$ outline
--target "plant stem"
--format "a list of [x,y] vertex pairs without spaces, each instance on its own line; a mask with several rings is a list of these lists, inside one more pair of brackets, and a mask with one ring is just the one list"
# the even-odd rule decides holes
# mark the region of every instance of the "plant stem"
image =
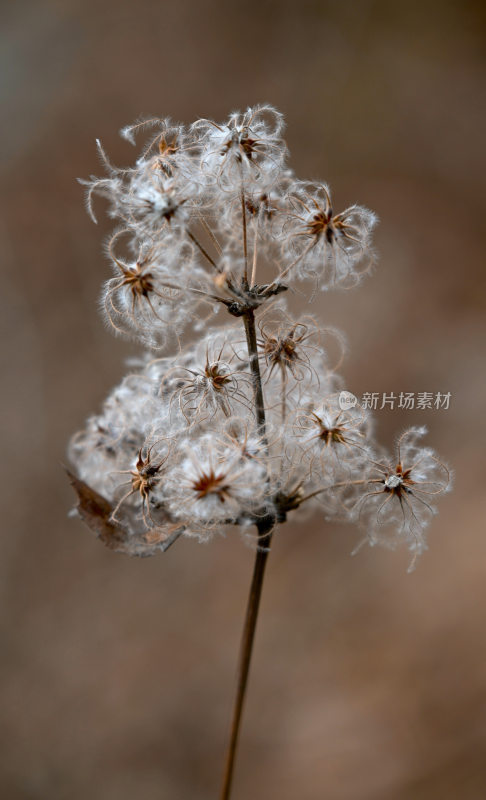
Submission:
[[273,520],[267,519],[258,523],[259,541],[253,572],[240,648],[237,676],[237,686],[232,719],[231,728],[223,779],[220,800],[229,800],[242,713],[246,691],[253,644],[265,571],[274,524]]
[[247,286],[248,283],[248,260],[247,237],[246,207],[245,204],[245,194],[242,186],[240,199],[241,199],[242,222],[243,234],[244,265],[244,281]]
[[[229,800],[243,707],[247,685],[253,645],[265,570],[275,522],[275,518],[269,513],[256,524],[259,537],[241,642],[237,673],[237,685],[229,740],[223,778],[220,800]],[[254,310],[248,309],[243,316],[245,327],[254,394],[255,414],[259,430],[264,440],[266,431],[264,401],[258,356]]]
[[202,254],[211,265],[219,272],[221,272],[221,267],[218,266],[202,245],[196,236],[187,228],[187,234],[189,237],[198,248]]
[[261,377],[258,356],[255,321],[254,310],[248,309],[243,316],[244,321],[253,387],[255,407],[255,414],[260,432],[264,437],[265,433],[265,414],[263,393]]

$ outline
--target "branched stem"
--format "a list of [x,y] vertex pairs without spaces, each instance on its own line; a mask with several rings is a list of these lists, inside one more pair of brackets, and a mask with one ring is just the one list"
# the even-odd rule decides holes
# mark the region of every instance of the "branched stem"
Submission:
[[[276,518],[269,514],[257,523],[258,534],[259,538],[241,642],[237,673],[237,684],[228,746],[221,791],[220,800],[229,800],[244,701],[245,697],[263,582],[266,565]],[[247,310],[243,316],[245,327],[254,393],[255,413],[260,432],[265,438],[265,412],[261,377],[258,358],[254,310]]]

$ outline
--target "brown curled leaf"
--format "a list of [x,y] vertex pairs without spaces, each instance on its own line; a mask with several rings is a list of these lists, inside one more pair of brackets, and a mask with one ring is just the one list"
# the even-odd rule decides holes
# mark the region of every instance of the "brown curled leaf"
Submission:
[[87,484],[75,476],[69,469],[65,468],[69,479],[78,499],[76,510],[82,520],[109,549],[129,555],[142,557],[153,555],[159,551],[165,552],[183,532],[183,528],[170,523],[145,532],[133,532],[128,527],[115,522],[111,518],[113,507],[106,499]]

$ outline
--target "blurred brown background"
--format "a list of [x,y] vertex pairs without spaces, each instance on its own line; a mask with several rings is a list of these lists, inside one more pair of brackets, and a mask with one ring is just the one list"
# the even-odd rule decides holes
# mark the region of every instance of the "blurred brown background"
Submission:
[[319,519],[282,526],[269,562],[233,798],[296,800],[477,800],[486,797],[486,555],[484,469],[485,338],[484,199],[484,3],[370,0],[352,2],[264,0],[254,3],[184,0],[3,2],[1,10],[3,144],[1,148],[3,184],[1,310],[2,336],[2,620],[0,796],[13,800],[161,800],[207,800],[217,797],[240,632],[253,555],[235,534],[203,546],[184,540],[158,559],[134,560],[107,552],[77,520],[66,518],[73,499],[61,468],[67,440],[121,376],[130,346],[106,333],[96,307],[100,284],[110,271],[100,245],[110,226],[104,220],[96,229],[83,210],[83,193],[75,178],[101,172],[93,141],[100,136],[115,163],[131,163],[135,151],[116,136],[119,128],[143,114],[166,115],[187,123],[201,115],[223,120],[229,111],[267,100],[285,113],[293,167],[300,177],[328,179],[339,210],[356,201],[376,210],[381,220],[376,239],[381,259],[373,277],[354,293],[320,296],[312,310],[347,333],[351,349],[343,370],[352,391],[452,391],[450,410],[376,412],[380,437],[389,443],[407,424],[428,424],[431,443],[456,471],[455,493],[445,498],[430,530],[430,548],[412,575],[407,574],[408,554],[367,549],[350,559],[359,534]]

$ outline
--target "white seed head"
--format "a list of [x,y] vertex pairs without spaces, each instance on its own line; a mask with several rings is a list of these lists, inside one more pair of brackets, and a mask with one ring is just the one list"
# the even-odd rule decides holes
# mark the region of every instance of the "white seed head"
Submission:
[[[366,527],[370,544],[405,540],[415,553],[425,547],[424,530],[435,510],[435,498],[450,486],[450,473],[430,449],[417,442],[425,431],[414,427],[400,436],[394,460],[382,455],[374,439],[370,414],[357,405],[341,409],[343,382],[338,373],[345,350],[343,336],[307,315],[297,319],[288,311],[285,298],[295,281],[308,281],[314,289],[351,288],[367,272],[374,259],[371,237],[377,216],[357,204],[336,212],[327,183],[297,180],[288,167],[282,115],[271,106],[261,105],[231,114],[223,124],[201,119],[188,128],[166,119],[149,119],[124,128],[121,134],[133,144],[144,131],[150,137],[131,169],[113,167],[99,142],[97,147],[108,176],[87,181],[87,206],[94,219],[93,196],[105,197],[118,227],[107,248],[114,275],[105,282],[100,306],[111,330],[138,340],[146,350],[108,397],[102,409],[71,441],[69,454],[79,476],[111,505],[113,524],[119,524],[133,543],[126,552],[143,553],[147,537],[155,543],[173,529],[203,538],[232,524],[245,532],[260,521],[283,522],[287,515],[320,504],[328,517],[355,519]],[[181,338],[191,324],[198,340],[184,345]],[[172,346],[172,355],[160,354]]]

